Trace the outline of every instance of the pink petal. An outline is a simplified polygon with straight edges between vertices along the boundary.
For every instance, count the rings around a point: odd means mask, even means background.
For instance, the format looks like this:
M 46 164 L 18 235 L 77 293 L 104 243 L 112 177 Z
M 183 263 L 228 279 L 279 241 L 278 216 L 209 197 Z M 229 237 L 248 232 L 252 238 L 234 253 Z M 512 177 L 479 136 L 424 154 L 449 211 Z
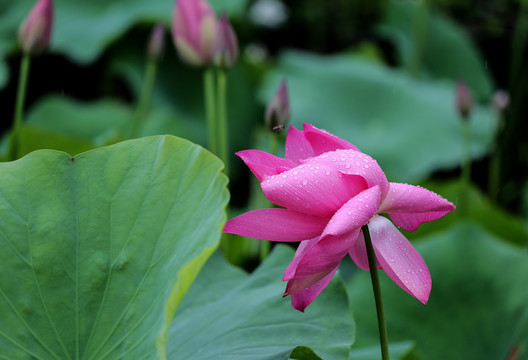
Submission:
M 368 261 L 368 255 L 367 257 L 366 246 L 363 231 L 360 231 L 359 235 L 354 244 L 350 249 L 349 254 L 352 259 L 358 267 L 364 270 L 368 270 L 370 269 Z M 377 261 L 377 268 L 381 270 L 381 267 Z
M 266 177 L 261 184 L 264 193 L 269 200 L 274 203 L 292 210 L 312 215 L 330 218 L 339 208 L 351 198 L 366 188 L 366 182 L 359 176 L 344 175 L 332 167 L 307 164 L 301 165 L 277 175 Z
M 305 159 L 315 156 L 315 154 L 310 144 L 306 138 L 304 132 L 297 129 L 294 126 L 290 125 L 287 136 L 286 140 L 285 151 L 285 157 L 290 160 L 297 162 L 298 160 Z
M 338 268 L 336 267 L 335 269 L 323 278 L 315 283 L 303 289 L 291 294 L 291 298 L 292 306 L 297 310 L 304 312 L 305 308 L 317 297 L 328 284 L 332 279 L 334 275 Z
M 260 150 L 245 150 L 236 153 L 245 163 L 257 178 L 260 182 L 265 176 L 269 176 L 279 174 L 285 170 L 297 166 L 292 161 L 280 158 Z
M 389 189 L 389 184 L 384 173 L 376 161 L 369 156 L 358 151 L 350 149 L 346 150 L 338 150 L 325 153 L 316 157 L 301 161 L 301 163 L 324 165 L 332 167 L 345 174 L 361 175 L 365 180 L 370 188 L 377 185 L 380 187 L 382 198 L 383 200 Z
M 312 238 L 320 235 L 326 225 L 328 220 L 322 218 L 299 213 L 288 209 L 261 209 L 248 212 L 241 215 L 230 220 L 226 223 L 223 232 L 230 233 L 265 240 L 288 242 L 291 241 L 300 241 Z
M 361 192 L 352 198 L 339 209 L 329 221 L 322 235 L 332 235 L 336 236 L 355 231 L 368 223 L 371 218 L 375 215 L 378 209 L 381 197 L 380 189 L 377 185 Z
M 285 281 L 292 279 L 295 275 L 295 272 L 298 264 L 301 259 L 303 254 L 312 247 L 320 240 L 320 236 L 316 236 L 318 237 L 301 242 L 298 247 L 295 254 L 293 259 L 288 266 L 284 272 L 282 280 Z
M 388 212 L 395 224 L 400 227 L 408 231 L 415 231 L 421 223 L 438 219 L 439 218 L 454 210 L 455 206 L 450 202 L 439 195 L 422 187 L 398 183 L 390 183 L 390 187 L 386 197 L 380 206 L 379 213 Z
M 292 294 L 317 282 L 326 276 L 335 269 L 346 255 L 353 244 L 359 233 L 359 228 L 355 231 L 344 235 L 336 236 L 329 235 L 316 240 L 294 259 L 295 265 L 295 273 L 291 276 L 292 268 L 287 269 L 288 275 L 286 272 L 283 279 L 288 279 L 288 284 L 286 290 L 286 295 Z
M 400 287 L 425 305 L 427 302 L 431 289 L 431 279 L 429 271 L 424 261 L 418 252 L 412 245 L 389 220 L 381 216 L 375 216 L 369 224 L 369 228 L 376 257 L 378 262 L 389 277 Z
M 329 151 L 334 151 L 340 149 L 352 149 L 356 151 L 359 151 L 357 147 L 350 143 L 336 136 L 329 133 L 324 130 L 319 129 L 310 124 L 304 124 L 303 127 L 305 136 L 308 141 L 313 149 L 316 156 Z

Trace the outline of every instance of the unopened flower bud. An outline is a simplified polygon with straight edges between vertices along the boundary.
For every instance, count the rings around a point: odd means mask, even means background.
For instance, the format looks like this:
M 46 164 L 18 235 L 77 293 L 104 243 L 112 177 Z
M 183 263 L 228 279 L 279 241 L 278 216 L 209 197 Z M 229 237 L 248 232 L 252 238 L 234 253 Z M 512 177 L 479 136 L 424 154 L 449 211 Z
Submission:
M 215 42 L 215 65 L 225 68 L 231 68 L 236 62 L 239 56 L 238 41 L 230 23 L 225 13 L 224 12 L 218 22 L 218 33 Z
M 213 11 L 207 1 L 203 0 L 177 0 L 172 19 L 172 33 L 174 42 L 182 61 L 190 65 L 197 66 L 208 65 L 212 63 L 214 55 L 214 45 L 217 34 L 217 20 Z
M 456 86 L 456 108 L 460 115 L 464 120 L 469 120 L 469 119 L 473 105 L 473 99 L 470 91 L 465 82 L 459 81 Z
M 34 6 L 24 21 L 19 28 L 18 37 L 19 42 L 24 52 L 31 54 L 37 54 L 43 52 L 49 46 L 53 21 L 53 0 L 39 0 Z
M 289 120 L 290 114 L 289 98 L 288 93 L 286 82 L 284 79 L 280 84 L 279 88 L 273 98 L 268 105 L 266 111 L 265 118 L 266 124 L 271 131 L 276 132 L 280 132 L 284 129 L 286 125 Z
M 159 23 L 154 27 L 151 33 L 147 49 L 147 54 L 149 58 L 156 59 L 160 56 L 163 51 L 164 45 L 165 28 L 163 24 Z
M 508 107 L 510 99 L 509 100 L 509 95 L 506 91 L 502 90 L 498 90 L 494 95 L 492 101 L 493 108 L 494 108 L 496 112 L 501 113 Z

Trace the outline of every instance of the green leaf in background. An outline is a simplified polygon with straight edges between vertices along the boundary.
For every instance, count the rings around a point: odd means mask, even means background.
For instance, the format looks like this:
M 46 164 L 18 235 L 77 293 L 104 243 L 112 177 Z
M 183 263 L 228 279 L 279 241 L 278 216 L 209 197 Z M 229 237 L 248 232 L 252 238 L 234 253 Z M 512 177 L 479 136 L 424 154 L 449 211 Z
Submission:
M 183 137 L 195 143 L 204 144 L 206 132 L 203 96 L 203 70 L 191 68 L 182 63 L 174 51 L 166 51 L 158 64 L 158 71 L 152 97 L 149 116 L 146 120 L 142 134 L 163 134 L 167 133 Z M 254 127 L 254 123 L 263 124 L 264 110 L 255 99 L 256 87 L 255 71 L 248 62 L 241 58 L 229 72 L 228 78 L 227 102 L 229 141 L 231 160 L 231 172 L 235 173 L 246 166 L 234 154 L 237 150 L 252 148 L 252 136 L 248 136 Z M 137 98 L 142 85 L 145 62 L 144 49 L 136 46 L 132 38 L 128 37 L 112 50 L 112 61 L 110 68 L 115 77 L 122 78 Z
M 18 158 L 32 151 L 45 148 L 59 150 L 74 154 L 105 145 L 111 144 L 122 140 L 123 131 L 132 121 L 132 111 L 122 104 L 108 100 L 86 103 L 59 96 L 49 96 L 38 103 L 28 113 L 27 120 L 21 130 Z
M 168 325 L 176 308 L 203 264 L 217 246 L 225 218 L 225 208 L 228 198 L 225 176 L 220 173 L 221 162 L 198 146 L 171 136 L 159 136 L 124 142 L 80 154 L 72 158 L 67 153 L 51 150 L 36 151 L 15 162 L 0 163 L 0 262 L 3 266 L 0 281 L 0 346 L 2 359 L 147 359 L 162 358 Z
M 528 246 L 528 230 L 524 220 L 493 205 L 482 193 L 479 189 L 474 186 L 466 187 L 459 181 L 454 181 L 447 183 L 427 183 L 422 186 L 439 194 L 453 202 L 456 206 L 461 192 L 464 191 L 466 195 L 468 203 L 466 212 L 455 211 L 442 218 L 432 222 L 422 224 L 418 230 L 413 232 L 404 232 L 406 237 L 410 239 L 421 238 L 433 232 L 450 227 L 455 223 L 461 220 L 468 219 L 480 225 L 481 227 L 502 240 L 524 247 Z
M 413 41 L 414 26 L 421 21 L 414 18 L 418 16 L 425 16 L 426 27 L 419 30 L 425 37 L 423 53 L 423 67 L 426 73 L 437 79 L 448 79 L 455 81 L 462 79 L 467 83 L 479 100 L 489 100 L 493 91 L 493 81 L 477 48 L 463 28 L 438 11 L 429 8 L 434 7 L 423 2 L 401 1 L 387 1 L 385 17 L 379 26 L 380 32 L 385 36 L 393 40 L 399 52 L 403 65 L 408 66 L 416 47 Z
M 409 77 L 401 71 L 387 68 L 377 63 L 368 62 L 364 59 L 347 55 L 320 56 L 299 52 L 290 51 L 282 54 L 276 69 L 272 71 L 264 84 L 260 98 L 264 104 L 271 99 L 281 79 L 286 78 L 288 82 L 293 125 L 300 127 L 304 121 L 325 129 L 354 144 L 377 160 L 391 180 L 409 182 L 422 179 L 435 170 L 459 166 L 462 152 L 462 135 L 461 122 L 454 108 L 454 84 L 443 82 L 423 82 Z M 490 108 L 476 107 L 471 118 L 472 153 L 475 158 L 486 153 L 491 145 L 496 126 L 495 116 Z
M 489 360 L 506 359 L 512 349 L 519 346 L 521 353 L 517 360 L 528 360 L 528 254 L 516 247 L 510 246 L 473 223 L 459 223 L 445 231 L 434 233 L 415 245 L 430 269 L 433 285 L 428 304 L 424 306 L 399 288 L 387 276 L 382 276 L 381 283 L 390 342 L 415 341 L 417 354 L 422 360 L 451 359 L 468 359 Z M 362 348 L 379 344 L 375 309 L 368 272 L 360 272 L 347 281 L 351 306 L 357 321 L 357 339 L 354 347 Z
M 175 0 L 152 0 L 148 1 L 138 0 L 93 0 L 89 1 L 79 0 L 55 0 L 54 4 L 56 12 L 50 51 L 64 54 L 76 62 L 86 64 L 94 61 L 104 50 L 107 46 L 121 36 L 135 24 L 146 21 L 154 23 L 161 20 L 170 25 Z M 34 0 L 0 0 L 0 49 L 5 49 L 11 44 L 15 44 L 17 29 L 35 2 Z M 225 10 L 230 16 L 240 16 L 247 4 L 247 0 L 210 0 L 211 5 L 218 11 Z M 0 58 L 4 57 L 5 53 L 0 53 Z
M 286 284 L 281 281 L 284 270 L 293 257 L 293 249 L 279 244 L 260 267 L 249 275 L 227 263 L 223 257 L 216 253 L 205 266 L 177 311 L 169 332 L 168 358 L 173 360 L 186 359 L 200 360 L 211 359 L 234 360 L 286 360 L 291 356 L 296 359 L 318 359 L 314 353 L 326 360 L 348 359 L 351 344 L 354 338 L 355 328 L 341 280 L 336 277 L 316 300 L 302 313 L 292 309 L 289 298 L 282 298 Z M 304 347 L 309 346 L 313 351 Z

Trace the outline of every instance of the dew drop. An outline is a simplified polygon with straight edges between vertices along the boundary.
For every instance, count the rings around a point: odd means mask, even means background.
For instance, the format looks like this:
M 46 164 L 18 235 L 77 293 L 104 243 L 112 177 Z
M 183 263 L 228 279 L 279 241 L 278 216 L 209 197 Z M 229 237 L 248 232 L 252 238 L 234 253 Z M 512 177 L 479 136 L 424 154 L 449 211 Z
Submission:
M 302 182 L 302 185 L 307 185 L 307 181 L 305 178 Z

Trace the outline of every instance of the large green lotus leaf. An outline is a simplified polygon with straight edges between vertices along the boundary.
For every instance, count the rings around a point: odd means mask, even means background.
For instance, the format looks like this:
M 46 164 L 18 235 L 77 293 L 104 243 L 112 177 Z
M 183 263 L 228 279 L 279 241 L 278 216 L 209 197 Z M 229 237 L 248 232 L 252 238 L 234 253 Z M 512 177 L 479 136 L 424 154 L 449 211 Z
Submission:
M 423 55 L 423 70 L 434 77 L 456 81 L 462 79 L 467 83 L 477 97 L 482 100 L 489 99 L 493 90 L 493 83 L 482 56 L 468 34 L 458 25 L 440 12 L 436 11 L 431 7 L 430 11 L 425 13 L 426 28 L 420 30 L 425 36 Z M 382 34 L 392 39 L 398 50 L 404 66 L 410 66 L 409 63 L 413 61 L 414 46 L 413 39 L 414 26 L 421 21 L 414 19 L 424 15 L 423 6 L 427 6 L 421 2 L 397 1 L 387 1 L 386 13 L 379 27 Z
M 159 136 L 124 142 L 80 154 L 72 158 L 66 153 L 53 150 L 39 150 L 13 162 L 1 163 L 0 194 L 0 262 L 3 274 L 0 278 L 0 346 L 2 359 L 147 359 L 162 358 L 169 323 L 176 308 L 205 261 L 217 246 L 225 218 L 225 207 L 229 196 L 226 189 L 227 178 L 220 173 L 221 162 L 200 147 L 173 136 Z
M 301 52 L 289 51 L 281 55 L 276 68 L 265 81 L 261 98 L 264 103 L 272 97 L 280 80 L 287 78 L 291 102 L 292 122 L 298 128 L 305 122 L 323 128 L 359 147 L 362 151 L 376 158 L 390 179 L 405 182 L 417 180 L 425 177 L 434 170 L 456 167 L 460 162 L 462 152 L 462 124 L 454 108 L 454 83 L 420 81 L 409 77 L 400 70 L 389 69 L 378 63 L 369 62 L 362 58 L 346 55 L 320 56 Z M 496 128 L 495 116 L 489 108 L 476 107 L 471 120 L 472 156 L 480 156 L 488 151 Z
M 422 224 L 417 231 L 411 232 L 404 232 L 407 238 L 412 239 L 419 239 L 424 237 L 424 236 L 440 229 L 444 229 L 463 219 L 469 219 L 478 224 L 492 234 L 498 237 L 502 240 L 521 246 L 528 246 L 528 233 L 526 225 L 523 219 L 509 213 L 490 202 L 479 189 L 472 185 L 467 187 L 461 182 L 457 180 L 446 183 L 425 183 L 424 187 L 439 194 L 448 199 L 457 206 L 457 210 L 438 220 Z M 467 208 L 465 212 L 459 204 L 462 192 L 467 199 Z
M 354 337 L 355 329 L 354 322 L 349 310 L 347 299 L 341 280 L 336 277 L 303 314 L 292 308 L 289 298 L 282 298 L 286 284 L 281 281 L 284 270 L 293 257 L 293 250 L 283 245 L 275 246 L 269 257 L 250 275 L 231 265 L 218 253 L 212 256 L 198 277 L 177 311 L 169 332 L 168 359 L 192 359 L 197 360 L 214 359 L 235 360 L 240 359 L 265 360 L 287 360 L 289 356 L 296 359 L 318 359 L 313 352 L 325 360 L 340 359 L 347 359 Z
M 162 21 L 169 25 L 175 1 L 171 0 L 152 0 L 148 1 L 138 0 L 94 0 L 90 1 L 78 0 L 55 0 L 54 3 L 56 12 L 50 51 L 64 54 L 75 61 L 81 63 L 88 63 L 94 61 L 104 50 L 111 43 L 121 36 L 134 25 L 141 22 L 151 22 Z M 35 2 L 34 0 L 0 0 L 0 44 L 14 44 L 16 40 L 16 33 L 19 26 Z M 244 10 L 248 0 L 210 0 L 211 5 L 218 11 L 224 10 L 232 16 L 239 16 Z M 4 54 L 0 52 L 0 59 Z
M 511 350 L 520 347 L 522 354 L 517 359 L 528 359 L 528 254 L 500 240 L 474 223 L 459 223 L 445 231 L 434 233 L 415 245 L 429 267 L 432 278 L 432 290 L 428 304 L 424 306 L 397 286 L 382 272 L 381 283 L 389 340 L 395 342 L 413 340 L 416 344 L 416 351 L 421 359 L 472 359 L 487 360 L 506 359 Z M 350 300 L 356 319 L 358 329 L 356 347 L 372 346 L 379 344 L 375 309 L 369 273 L 361 271 L 347 281 Z

